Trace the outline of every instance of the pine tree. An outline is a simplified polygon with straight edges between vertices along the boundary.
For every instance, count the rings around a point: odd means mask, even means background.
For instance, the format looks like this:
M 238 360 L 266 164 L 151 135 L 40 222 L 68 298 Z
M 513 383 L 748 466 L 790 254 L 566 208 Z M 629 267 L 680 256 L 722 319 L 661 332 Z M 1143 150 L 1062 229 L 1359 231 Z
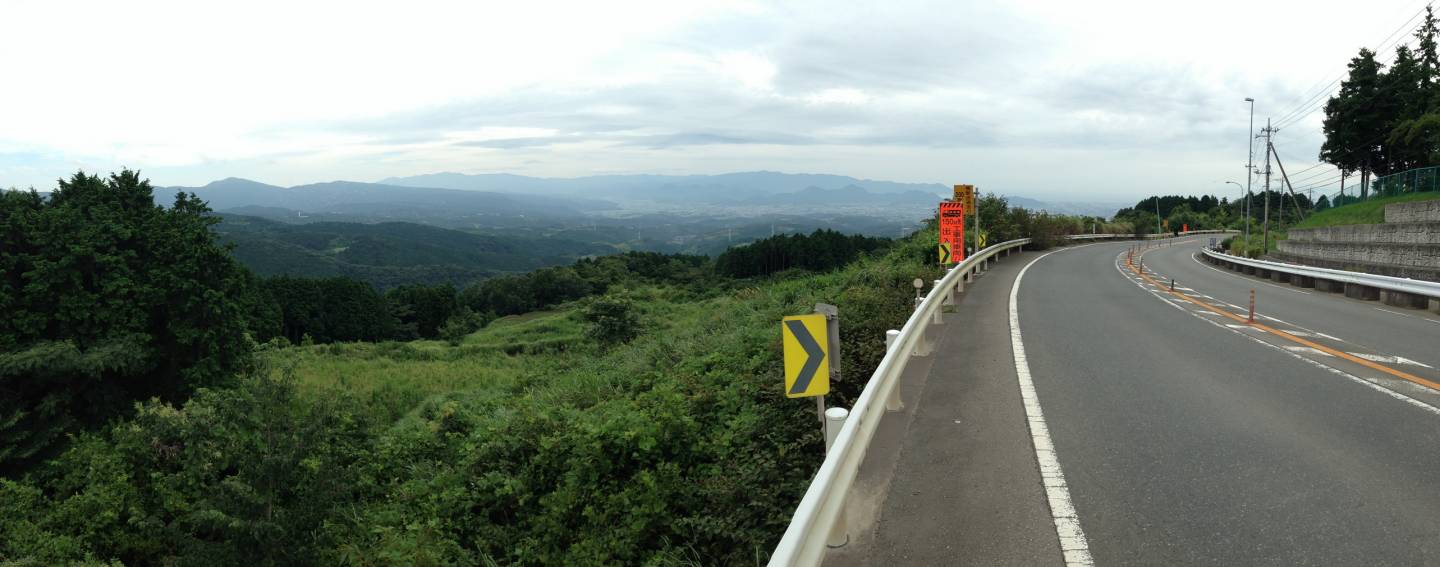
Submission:
M 1325 115 L 1322 128 L 1326 138 L 1319 155 L 1321 160 L 1334 165 L 1344 171 L 1359 171 L 1365 177 L 1378 166 L 1384 164 L 1380 144 L 1389 132 L 1384 117 L 1375 112 L 1374 102 L 1379 98 L 1381 67 L 1372 51 L 1362 48 L 1348 65 L 1349 72 L 1338 93 L 1327 101 L 1324 109 Z

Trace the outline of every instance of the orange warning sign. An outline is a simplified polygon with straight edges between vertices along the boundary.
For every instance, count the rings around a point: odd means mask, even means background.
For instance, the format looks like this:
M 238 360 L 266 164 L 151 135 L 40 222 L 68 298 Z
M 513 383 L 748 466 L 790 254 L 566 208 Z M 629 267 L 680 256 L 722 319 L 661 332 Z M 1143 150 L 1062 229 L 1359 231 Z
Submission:
M 940 263 L 945 264 L 954 264 L 962 261 L 965 257 L 964 228 L 965 211 L 963 203 L 948 201 L 939 203 L 939 237 Z M 948 248 L 948 259 L 945 256 Z

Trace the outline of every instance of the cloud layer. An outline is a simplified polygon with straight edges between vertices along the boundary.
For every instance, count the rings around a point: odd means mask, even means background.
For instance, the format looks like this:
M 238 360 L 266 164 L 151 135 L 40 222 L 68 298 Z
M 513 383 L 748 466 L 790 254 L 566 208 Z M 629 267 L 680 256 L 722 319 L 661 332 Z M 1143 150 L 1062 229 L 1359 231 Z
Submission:
M 1357 13 L 1348 3 L 1257 6 L 1237 1 L 1181 6 L 1146 2 L 784 2 L 571 2 L 243 3 L 220 9 L 200 3 L 81 4 L 24 0 L 0 5 L 0 31 L 8 40 L 0 62 L 18 80 L 0 89 L 0 186 L 47 186 L 70 170 L 137 167 L 164 184 L 194 184 L 235 175 L 281 184 L 452 171 L 568 176 L 602 173 L 709 173 L 760 169 L 833 173 L 903 181 L 974 182 L 999 192 L 1072 200 L 1121 198 L 1164 192 L 1225 192 L 1224 179 L 1243 179 L 1246 96 L 1259 98 L 1258 113 L 1282 114 L 1338 72 L 1355 48 L 1376 43 L 1414 12 L 1407 0 Z M 1281 132 L 1282 153 L 1296 169 L 1311 164 L 1318 145 L 1318 115 Z M 1277 38 L 1243 22 L 1278 17 L 1310 31 Z

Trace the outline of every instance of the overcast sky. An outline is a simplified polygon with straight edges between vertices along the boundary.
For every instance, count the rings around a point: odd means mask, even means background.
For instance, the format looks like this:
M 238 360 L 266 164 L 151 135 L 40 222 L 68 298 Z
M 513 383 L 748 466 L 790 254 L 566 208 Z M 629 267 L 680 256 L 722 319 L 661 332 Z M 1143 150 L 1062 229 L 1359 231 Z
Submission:
M 1149 2 L 1145 1 L 737 2 L 629 1 L 305 2 L 70 2 L 58 0 L 2 0 L 0 6 L 0 186 L 47 188 L 77 168 L 101 173 L 129 165 L 161 185 L 196 185 L 231 175 L 284 185 L 449 171 L 563 177 L 611 173 L 715 173 L 756 170 L 839 174 L 900 181 L 979 184 L 984 190 L 1055 200 L 1122 201 L 1158 192 L 1239 194 L 1226 180 L 1244 181 L 1249 96 L 1254 97 L 1257 123 L 1288 113 L 1340 74 L 1358 47 L 1375 47 L 1426 4 L 1415 0 Z M 1291 172 L 1310 166 L 1319 147 L 1319 111 L 1283 128 L 1276 143 Z

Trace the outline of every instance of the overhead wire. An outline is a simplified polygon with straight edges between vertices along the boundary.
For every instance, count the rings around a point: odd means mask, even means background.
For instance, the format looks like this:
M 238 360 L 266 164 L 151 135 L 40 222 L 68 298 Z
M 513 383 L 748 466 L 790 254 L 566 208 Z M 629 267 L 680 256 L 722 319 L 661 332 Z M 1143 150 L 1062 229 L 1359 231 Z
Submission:
M 1313 108 L 1307 111 L 1303 110 L 1320 103 L 1316 100 L 1323 100 L 1346 75 L 1347 71 L 1341 71 L 1336 78 L 1324 84 L 1326 85 L 1308 97 L 1300 96 L 1296 100 L 1305 100 L 1275 121 L 1278 128 L 1283 123 L 1291 123 L 1313 112 Z M 1411 27 L 1412 23 L 1431 6 L 1432 0 L 1428 0 L 1414 14 L 1377 44 L 1374 51 L 1377 55 L 1398 44 L 1398 34 L 1408 29 L 1413 32 L 1418 26 Z M 1395 44 L 1387 45 L 1392 39 L 1396 40 Z

